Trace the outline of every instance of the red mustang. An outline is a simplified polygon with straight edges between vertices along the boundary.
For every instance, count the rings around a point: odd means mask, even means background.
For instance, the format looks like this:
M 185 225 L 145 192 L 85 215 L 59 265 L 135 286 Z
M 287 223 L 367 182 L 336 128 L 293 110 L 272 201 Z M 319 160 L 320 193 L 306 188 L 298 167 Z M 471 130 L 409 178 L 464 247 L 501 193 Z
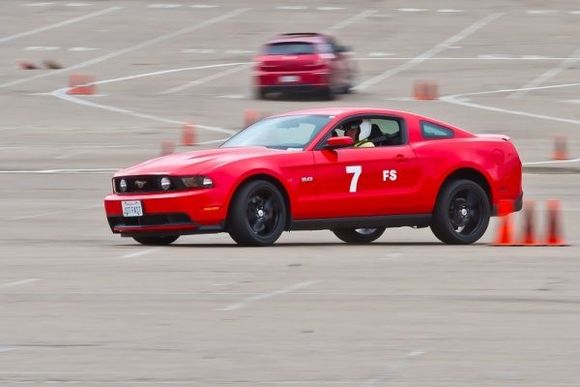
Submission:
M 354 65 L 347 54 L 348 48 L 337 43 L 333 37 L 317 33 L 291 33 L 276 36 L 265 45 L 256 59 L 254 78 L 255 78 L 256 98 L 264 99 L 269 92 L 322 92 L 326 99 L 332 100 L 337 93 L 350 93 L 354 80 Z
M 336 107 L 306 110 L 277 115 L 261 120 L 230 138 L 218 149 L 187 152 L 154 159 L 118 172 L 113 179 L 113 193 L 105 198 L 106 213 L 112 232 L 131 237 L 143 244 L 168 245 L 184 234 L 228 232 L 235 241 L 244 245 L 269 245 L 275 243 L 283 231 L 329 229 L 347 243 L 369 243 L 380 237 L 387 227 L 430 227 L 437 238 L 448 244 L 468 244 L 480 240 L 500 199 L 513 200 L 515 211 L 522 208 L 522 165 L 516 149 L 508 137 L 499 135 L 476 135 L 448 124 L 415 114 L 385 109 Z

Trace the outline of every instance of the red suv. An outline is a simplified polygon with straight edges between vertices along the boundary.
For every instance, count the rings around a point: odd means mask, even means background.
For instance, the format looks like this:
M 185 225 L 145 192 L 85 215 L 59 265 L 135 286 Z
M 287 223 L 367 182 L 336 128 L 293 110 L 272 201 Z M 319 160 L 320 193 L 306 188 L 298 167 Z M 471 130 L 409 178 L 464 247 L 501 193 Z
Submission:
M 260 54 L 256 57 L 255 76 L 256 97 L 263 100 L 269 92 L 305 92 L 321 91 L 328 100 L 333 99 L 337 93 L 347 93 L 351 91 L 354 79 L 354 67 L 347 53 L 348 48 L 339 44 L 330 36 L 318 33 L 290 33 L 277 36 L 265 44 Z

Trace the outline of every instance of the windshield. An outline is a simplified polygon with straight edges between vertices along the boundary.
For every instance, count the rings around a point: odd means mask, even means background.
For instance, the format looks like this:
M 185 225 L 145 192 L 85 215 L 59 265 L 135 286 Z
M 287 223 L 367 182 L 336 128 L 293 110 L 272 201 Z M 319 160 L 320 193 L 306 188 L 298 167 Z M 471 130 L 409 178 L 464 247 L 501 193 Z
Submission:
M 315 53 L 315 49 L 314 45 L 310 43 L 300 42 L 286 42 L 282 43 L 275 43 L 267 45 L 265 49 L 265 55 L 298 55 L 313 54 Z
M 224 143 L 221 147 L 265 146 L 270 148 L 301 150 L 309 143 L 331 119 L 333 117 L 322 115 L 293 115 L 288 116 L 268 118 L 257 122 L 234 136 Z

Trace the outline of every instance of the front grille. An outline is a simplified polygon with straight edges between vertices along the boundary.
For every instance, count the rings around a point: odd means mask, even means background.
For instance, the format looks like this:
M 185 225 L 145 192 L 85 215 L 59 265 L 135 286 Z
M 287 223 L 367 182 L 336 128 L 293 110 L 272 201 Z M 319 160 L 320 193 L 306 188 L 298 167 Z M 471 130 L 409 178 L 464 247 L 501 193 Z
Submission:
M 187 214 L 176 214 L 147 215 L 137 217 L 125 217 L 121 216 L 113 217 L 109 217 L 108 220 L 111 228 L 118 226 L 156 226 L 165 225 L 188 224 L 192 224 L 191 220 Z
M 185 188 L 180 179 L 171 176 L 155 175 L 146 175 L 144 176 L 136 176 L 118 177 L 114 178 L 115 192 L 120 193 L 142 193 L 163 192 L 172 191 Z M 171 181 L 171 186 L 168 191 L 161 188 L 160 182 L 163 177 L 168 177 Z M 121 191 L 120 183 L 123 178 L 127 183 L 127 191 Z

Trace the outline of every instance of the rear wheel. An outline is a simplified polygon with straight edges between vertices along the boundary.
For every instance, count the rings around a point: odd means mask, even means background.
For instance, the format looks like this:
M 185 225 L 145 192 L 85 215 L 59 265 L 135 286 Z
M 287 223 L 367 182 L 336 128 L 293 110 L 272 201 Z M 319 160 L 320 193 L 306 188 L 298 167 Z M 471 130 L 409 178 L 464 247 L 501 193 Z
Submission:
M 141 244 L 146 245 L 168 245 L 172 243 L 177 240 L 180 236 L 134 236 L 133 239 Z
M 325 100 L 332 100 L 336 99 L 336 94 L 334 89 L 332 85 L 328 85 L 330 86 L 324 88 L 323 91 L 323 96 Z
M 338 238 L 347 243 L 354 244 L 367 244 L 372 242 L 382 236 L 385 231 L 385 228 L 358 228 L 356 229 L 333 229 L 331 230 Z
M 279 189 L 273 184 L 264 180 L 256 180 L 248 183 L 240 188 L 236 194 L 231 204 L 231 209 L 228 218 L 228 231 L 230 235 L 240 245 L 260 246 L 272 245 L 279 237 L 284 230 L 287 218 L 287 211 L 284 199 Z
M 447 244 L 470 244 L 475 242 L 481 238 L 487 229 L 491 213 L 491 209 L 489 199 L 486 193 L 482 187 L 473 181 L 461 179 L 449 182 L 442 188 L 434 211 L 432 224 L 430 226 L 432 231 L 438 239 Z
M 257 87 L 255 90 L 254 95 L 255 93 L 255 98 L 259 100 L 265 100 L 267 96 L 267 95 L 266 91 L 262 88 L 261 87 Z

